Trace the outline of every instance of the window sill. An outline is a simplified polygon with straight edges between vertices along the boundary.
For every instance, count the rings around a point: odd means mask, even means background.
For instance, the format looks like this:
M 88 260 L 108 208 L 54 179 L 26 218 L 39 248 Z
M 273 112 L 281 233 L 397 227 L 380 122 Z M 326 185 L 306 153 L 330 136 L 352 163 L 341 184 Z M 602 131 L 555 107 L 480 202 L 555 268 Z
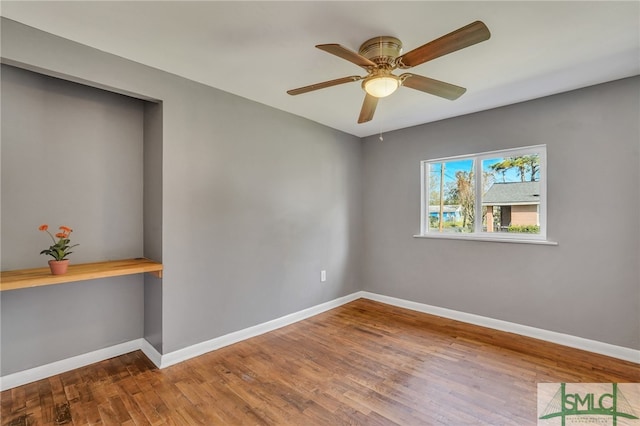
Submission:
M 497 238 L 481 236 L 473 236 L 469 234 L 463 235 L 437 234 L 419 234 L 412 237 L 416 238 L 439 239 L 457 240 L 490 242 L 523 244 L 546 245 L 557 246 L 558 242 L 543 240 L 516 238 Z

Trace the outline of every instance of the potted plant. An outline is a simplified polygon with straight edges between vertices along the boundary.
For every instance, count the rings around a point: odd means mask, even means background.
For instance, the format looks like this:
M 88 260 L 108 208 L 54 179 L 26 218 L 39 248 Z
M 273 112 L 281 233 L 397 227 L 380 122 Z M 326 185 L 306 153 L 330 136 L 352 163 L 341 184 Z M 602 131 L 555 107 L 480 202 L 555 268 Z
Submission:
M 55 237 L 49 232 L 47 224 L 44 224 L 39 227 L 39 231 L 47 232 L 54 243 L 49 248 L 41 251 L 40 254 L 45 254 L 53 257 L 54 259 L 48 262 L 53 275 L 57 275 L 66 273 L 69 261 L 66 257 L 72 253 L 70 249 L 80 244 L 70 245 L 70 241 L 69 236 L 73 230 L 71 228 L 64 226 L 59 226 L 59 232 L 55 234 Z

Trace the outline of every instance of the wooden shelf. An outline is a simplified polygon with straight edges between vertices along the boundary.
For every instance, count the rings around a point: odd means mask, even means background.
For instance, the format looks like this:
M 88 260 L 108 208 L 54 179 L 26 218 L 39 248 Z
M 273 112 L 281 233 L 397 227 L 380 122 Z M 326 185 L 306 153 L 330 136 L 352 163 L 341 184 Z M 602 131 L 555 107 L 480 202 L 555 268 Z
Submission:
M 142 273 L 151 273 L 161 279 L 162 275 L 163 265 L 145 258 L 130 259 L 80 264 L 70 264 L 67 273 L 62 275 L 52 275 L 50 271 L 49 267 L 8 271 L 4 271 L 0 273 L 0 291 L 4 291 L 79 281 Z

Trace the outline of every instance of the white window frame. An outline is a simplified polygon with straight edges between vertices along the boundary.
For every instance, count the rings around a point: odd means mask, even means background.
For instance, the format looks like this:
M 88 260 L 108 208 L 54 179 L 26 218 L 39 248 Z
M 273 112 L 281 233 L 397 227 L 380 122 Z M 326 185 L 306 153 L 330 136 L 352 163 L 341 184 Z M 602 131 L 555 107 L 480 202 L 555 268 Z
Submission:
M 547 158 L 546 145 L 539 145 L 472 154 L 455 156 L 421 161 L 421 200 L 420 233 L 414 237 L 453 239 L 542 244 L 558 244 L 547 240 Z M 539 155 L 540 164 L 539 177 L 540 200 L 539 207 L 539 220 L 540 232 L 536 234 L 495 232 L 484 232 L 482 224 L 482 172 L 480 168 L 483 160 L 500 157 L 523 156 L 533 154 Z M 428 220 L 429 181 L 430 177 L 429 166 L 436 163 L 442 163 L 461 160 L 473 160 L 475 194 L 475 212 L 474 231 L 470 233 L 443 233 L 435 231 L 429 229 Z

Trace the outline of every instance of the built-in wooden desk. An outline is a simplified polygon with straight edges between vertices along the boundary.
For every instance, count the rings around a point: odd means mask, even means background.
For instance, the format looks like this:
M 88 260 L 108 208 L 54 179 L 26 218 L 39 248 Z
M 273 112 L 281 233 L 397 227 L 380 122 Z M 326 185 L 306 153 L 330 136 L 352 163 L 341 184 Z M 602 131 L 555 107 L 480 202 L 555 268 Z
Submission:
M 163 265 L 145 258 L 130 259 L 80 264 L 70 264 L 67 273 L 60 275 L 52 275 L 48 267 L 0 272 L 0 291 L 4 291 L 79 281 L 143 273 L 150 273 L 160 278 L 162 277 Z

